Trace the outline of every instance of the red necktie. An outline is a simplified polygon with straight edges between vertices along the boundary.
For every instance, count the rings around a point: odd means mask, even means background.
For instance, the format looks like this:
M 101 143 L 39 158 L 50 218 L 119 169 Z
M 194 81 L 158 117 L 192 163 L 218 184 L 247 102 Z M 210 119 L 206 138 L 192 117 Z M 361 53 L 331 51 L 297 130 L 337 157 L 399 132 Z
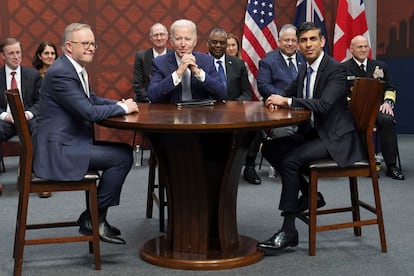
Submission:
M 17 83 L 15 77 L 16 72 L 14 71 L 12 71 L 11 74 L 12 76 L 10 89 L 17 89 L 18 87 L 17 88 Z

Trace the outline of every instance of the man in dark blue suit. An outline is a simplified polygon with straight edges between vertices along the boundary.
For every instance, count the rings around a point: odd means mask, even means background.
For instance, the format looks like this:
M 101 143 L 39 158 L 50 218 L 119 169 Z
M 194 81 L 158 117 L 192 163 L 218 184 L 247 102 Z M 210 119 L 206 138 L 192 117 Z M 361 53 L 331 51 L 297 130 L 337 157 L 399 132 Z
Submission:
M 148 93 L 148 88 L 150 80 L 152 63 L 153 58 L 165 54 L 170 50 L 166 48 L 166 44 L 168 40 L 168 33 L 167 29 L 163 24 L 159 23 L 155 23 L 150 29 L 149 34 L 149 38 L 153 47 L 147 49 L 136 52 L 133 71 L 133 87 L 135 95 L 135 100 L 138 102 L 142 102 L 146 103 L 149 102 Z
M 32 68 L 21 66 L 22 56 L 22 51 L 20 42 L 14 38 L 6 38 L 0 45 L 0 54 L 5 64 L 4 66 L 0 68 L 0 141 L 6 141 L 17 134 L 16 129 L 14 125 L 12 116 L 9 109 L 4 91 L 8 89 L 15 88 L 19 89 L 25 110 L 25 114 L 29 127 L 32 132 L 34 131 L 36 117 L 38 113 L 39 90 L 41 83 L 41 78 L 38 71 Z M 14 82 L 16 86 L 12 88 L 12 73 L 14 76 Z
M 138 106 L 133 99 L 117 101 L 97 96 L 89 85 L 85 66 L 91 63 L 97 47 L 94 35 L 89 25 L 78 23 L 74 23 L 67 26 L 63 34 L 62 49 L 64 54 L 57 59 L 48 70 L 40 90 L 38 125 L 36 132 L 32 135 L 34 147 L 34 154 L 33 171 L 39 178 L 74 181 L 82 179 L 88 170 L 97 170 L 102 172 L 98 187 L 99 227 L 99 234 L 102 241 L 118 244 L 126 243 L 120 236 L 120 230 L 110 225 L 106 219 L 108 207 L 119 205 L 121 188 L 133 162 L 132 149 L 129 145 L 114 143 L 95 143 L 92 123 L 113 116 L 119 116 L 138 111 Z M 92 231 L 89 210 L 85 210 L 79 218 L 80 232 L 86 235 Z
M 284 90 L 296 79 L 297 73 L 305 63 L 302 55 L 297 50 L 298 48 L 296 32 L 296 26 L 289 24 L 285 24 L 280 30 L 278 40 L 278 46 L 279 48 L 267 54 L 263 59 L 259 61 L 259 68 L 257 78 L 257 84 L 259 92 L 265 101 L 271 94 L 276 94 L 284 96 L 285 94 Z M 297 128 L 296 126 L 287 126 L 273 129 L 272 136 L 274 138 L 293 134 Z
M 205 99 L 226 100 L 226 89 L 215 67 L 212 57 L 206 54 L 195 52 L 193 50 L 197 42 L 197 32 L 195 24 L 191 21 L 185 19 L 181 19 L 174 22 L 170 28 L 170 39 L 172 47 L 176 51 L 158 57 L 153 60 L 150 84 L 148 90 L 148 95 L 151 102 L 175 102 Z
M 282 191 L 279 206 L 284 218 L 282 228 L 267 240 L 259 243 L 258 247 L 270 255 L 274 254 L 289 246 L 293 247 L 298 244 L 298 234 L 295 224 L 296 215 L 308 208 L 308 183 L 302 174 L 303 169 L 311 162 L 320 159 L 331 158 L 342 167 L 346 167 L 363 158 L 365 152 L 356 129 L 352 114 L 347 108 L 346 73 L 345 67 L 323 52 L 325 41 L 319 26 L 311 22 L 303 22 L 297 30 L 297 34 L 300 50 L 306 59 L 306 65 L 302 67 L 296 79 L 284 92 L 284 96 L 275 94 L 270 96 L 265 103 L 270 109 L 279 108 L 306 109 L 312 112 L 310 120 L 303 124 L 299 125 L 298 130 L 295 134 L 274 139 L 264 144 L 263 154 L 270 164 L 279 171 L 282 181 Z M 318 200 L 319 208 L 325 204 L 321 194 Z M 298 198 L 301 191 L 302 197 Z
M 247 71 L 245 64 L 242 60 L 234 56 L 231 56 L 225 53 L 227 45 L 227 34 L 225 30 L 221 28 L 215 28 L 210 32 L 207 44 L 209 50 L 209 54 L 213 56 L 216 69 L 223 80 L 227 89 L 227 96 L 226 100 L 249 101 L 253 99 L 252 95 L 253 95 L 250 84 L 248 80 Z M 261 179 L 255 170 L 257 153 L 260 147 L 260 145 L 263 136 L 261 132 L 258 132 L 255 138 L 252 142 L 249 148 L 245 161 L 245 167 L 243 173 L 244 179 L 249 183 L 257 185 L 261 184 Z M 220 75 L 220 66 L 222 66 L 222 75 Z
M 296 27 L 291 24 L 285 24 L 281 29 L 279 33 L 278 44 L 279 48 L 267 54 L 263 59 L 259 61 L 259 69 L 257 77 L 257 84 L 260 95 L 261 95 L 265 101 L 270 95 L 274 94 L 285 95 L 285 89 L 289 86 L 292 81 L 296 79 L 297 73 L 305 63 L 302 55 L 297 50 L 297 44 Z M 293 70 L 288 66 L 294 66 Z M 292 65 L 289 64 L 291 59 Z

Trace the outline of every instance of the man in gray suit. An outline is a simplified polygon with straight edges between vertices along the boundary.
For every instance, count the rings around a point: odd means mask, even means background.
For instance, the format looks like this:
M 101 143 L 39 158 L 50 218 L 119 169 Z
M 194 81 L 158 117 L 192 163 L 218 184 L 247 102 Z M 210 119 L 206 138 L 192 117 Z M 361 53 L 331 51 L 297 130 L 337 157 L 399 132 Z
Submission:
M 39 105 L 38 127 L 32 136 L 34 147 L 33 171 L 39 177 L 47 179 L 75 181 L 82 179 L 88 170 L 97 170 L 102 172 L 98 187 L 99 229 L 99 236 L 102 241 L 118 244 L 126 243 L 120 236 L 120 230 L 110 225 L 106 219 L 108 208 L 114 206 L 119 205 L 122 186 L 133 162 L 132 147 L 126 144 L 94 141 L 94 132 L 93 122 L 99 121 L 112 116 L 119 116 L 139 111 L 137 104 L 132 98 L 125 100 L 118 101 L 97 96 L 90 86 L 86 69 L 86 65 L 92 62 L 97 46 L 94 35 L 89 25 L 74 22 L 66 27 L 63 36 L 62 46 L 63 54 L 49 68 L 41 86 Z M 80 227 L 79 231 L 83 234 L 89 234 L 92 230 L 89 210 L 85 210 L 81 215 L 78 221 Z
M 163 24 L 159 23 L 155 23 L 150 29 L 149 34 L 149 38 L 153 47 L 147 49 L 136 52 L 134 64 L 133 77 L 133 87 L 135 95 L 135 101 L 140 102 L 149 103 L 148 93 L 147 92 L 150 80 L 152 63 L 153 58 L 166 53 L 171 50 L 166 48 L 166 44 L 168 40 L 168 33 L 167 29 Z
M 3 60 L 5 65 L 0 70 L 0 141 L 6 141 L 17 134 L 9 107 L 6 101 L 6 97 L 4 91 L 8 89 L 15 88 L 19 89 L 25 110 L 25 115 L 29 125 L 30 131 L 34 131 L 36 117 L 38 113 L 39 90 L 41 83 L 41 78 L 37 70 L 33 69 L 33 68 L 21 66 L 22 56 L 22 51 L 20 42 L 14 38 L 6 38 L 0 45 L 0 55 Z
M 306 65 L 302 67 L 296 79 L 285 91 L 285 96 L 273 94 L 264 102 L 270 109 L 277 108 L 306 109 L 312 112 L 310 120 L 299 126 L 295 134 L 274 139 L 264 144 L 263 151 L 264 156 L 269 162 L 280 174 L 282 181 L 282 191 L 279 206 L 284 218 L 282 227 L 269 239 L 259 243 L 258 247 L 270 255 L 274 254 L 287 247 L 292 247 L 298 245 L 298 234 L 295 224 L 296 215 L 308 208 L 308 181 L 302 176 L 302 171 L 310 162 L 321 159 L 331 158 L 342 167 L 348 166 L 364 157 L 364 150 L 354 123 L 353 116 L 347 107 L 346 74 L 346 68 L 322 51 L 326 41 L 319 26 L 311 22 L 303 22 L 297 30 L 300 50 L 306 60 Z M 318 200 L 319 208 L 325 204 L 321 193 Z M 302 197 L 298 198 L 301 191 Z

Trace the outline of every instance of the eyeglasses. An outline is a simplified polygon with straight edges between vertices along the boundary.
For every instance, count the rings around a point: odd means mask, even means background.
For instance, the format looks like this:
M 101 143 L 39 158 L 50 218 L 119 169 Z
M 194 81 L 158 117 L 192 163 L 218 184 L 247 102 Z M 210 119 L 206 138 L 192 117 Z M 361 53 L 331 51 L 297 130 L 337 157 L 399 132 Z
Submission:
M 287 43 L 291 42 L 289 43 L 296 43 L 299 41 L 295 39 L 282 39 L 283 42 Z
M 83 41 L 85 42 L 70 41 L 72 43 L 78 43 L 82 45 L 85 50 L 88 50 L 90 47 L 91 46 L 96 50 L 98 48 L 98 44 L 95 42 Z
M 154 38 L 158 38 L 157 37 L 163 38 L 167 36 L 167 34 L 165 33 L 158 33 L 150 35 Z

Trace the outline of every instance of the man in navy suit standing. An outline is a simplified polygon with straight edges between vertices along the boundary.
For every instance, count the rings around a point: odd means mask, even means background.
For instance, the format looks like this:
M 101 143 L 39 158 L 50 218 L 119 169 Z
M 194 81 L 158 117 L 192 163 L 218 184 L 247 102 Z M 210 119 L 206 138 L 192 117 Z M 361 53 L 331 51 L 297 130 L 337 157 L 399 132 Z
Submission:
M 133 75 L 133 87 L 135 95 L 135 100 L 138 102 L 149 103 L 148 92 L 148 88 L 150 80 L 152 63 L 153 58 L 165 54 L 170 50 L 166 48 L 166 44 L 168 40 L 168 33 L 167 29 L 163 24 L 159 23 L 155 23 L 150 29 L 149 34 L 149 38 L 153 47 L 147 49 L 136 52 L 134 64 Z
M 26 118 L 28 122 L 29 128 L 33 133 L 34 130 L 36 117 L 38 113 L 39 90 L 41 83 L 41 78 L 38 71 L 29 67 L 21 66 L 22 56 L 22 51 L 20 42 L 14 38 L 6 38 L 0 45 L 0 55 L 5 64 L 0 70 L 0 141 L 6 141 L 17 134 L 9 107 L 6 101 L 6 97 L 3 91 L 13 88 L 18 88 L 24 105 Z
M 94 141 L 93 122 L 99 121 L 112 116 L 119 116 L 139 111 L 137 104 L 132 98 L 125 100 L 117 101 L 97 96 L 90 86 L 85 66 L 92 62 L 97 46 L 94 35 L 89 25 L 80 23 L 74 23 L 67 26 L 64 31 L 62 45 L 63 54 L 52 65 L 48 70 L 40 90 L 38 127 L 32 136 L 34 147 L 34 154 L 33 171 L 39 178 L 74 181 L 82 179 L 88 170 L 97 170 L 102 172 L 98 187 L 99 229 L 99 236 L 102 241 L 118 244 L 126 243 L 120 236 L 120 230 L 107 222 L 106 218 L 109 207 L 119 205 L 121 189 L 125 179 L 130 170 L 133 161 L 132 148 L 125 144 L 105 142 L 99 143 Z M 79 231 L 83 234 L 89 234 L 92 230 L 89 210 L 85 210 L 78 220 L 80 227 Z
M 263 59 L 259 61 L 259 68 L 257 78 L 257 84 L 259 92 L 265 101 L 272 94 L 286 95 L 284 91 L 292 81 L 296 79 L 297 73 L 305 63 L 302 55 L 298 51 L 298 42 L 296 34 L 296 26 L 289 24 L 284 24 L 279 32 L 278 43 L 279 48 L 267 54 Z M 272 130 L 272 137 L 274 138 L 293 134 L 297 128 L 296 126 L 288 126 L 284 127 L 276 128 Z
M 364 158 L 365 152 L 356 129 L 353 117 L 347 106 L 346 75 L 346 68 L 322 51 L 326 41 L 319 26 L 312 22 L 303 22 L 297 30 L 297 34 L 300 50 L 306 59 L 306 63 L 299 72 L 297 77 L 282 95 L 273 94 L 264 102 L 270 109 L 279 108 L 306 109 L 312 112 L 311 118 L 303 124 L 299 125 L 298 130 L 295 134 L 274 139 L 264 144 L 263 155 L 280 174 L 282 181 L 282 191 L 278 209 L 282 210 L 283 222 L 282 227 L 269 239 L 259 243 L 258 247 L 270 255 L 274 254 L 287 247 L 292 247 L 298 244 L 298 232 L 295 225 L 295 220 L 298 213 L 308 209 L 308 183 L 302 174 L 303 168 L 312 161 L 328 158 L 333 159 L 340 167 L 345 167 Z M 319 207 L 325 204 L 321 195 L 317 202 Z M 299 199 L 299 192 L 303 194 Z
M 261 95 L 265 101 L 270 95 L 275 94 L 283 95 L 285 94 L 284 90 L 288 87 L 291 82 L 296 79 L 297 73 L 305 63 L 302 55 L 298 51 L 298 43 L 295 26 L 291 24 L 287 24 L 282 26 L 279 32 L 278 43 L 279 48 L 267 54 L 263 59 L 259 61 L 259 69 L 257 77 L 257 84 L 260 95 Z
M 226 100 L 226 89 L 224 84 L 216 70 L 212 57 L 206 54 L 195 52 L 193 50 L 197 42 L 197 31 L 196 26 L 191 20 L 181 19 L 174 22 L 170 28 L 170 40 L 174 51 L 158 57 L 153 60 L 150 84 L 148 90 L 148 95 L 151 102 L 175 102 L 205 99 Z

